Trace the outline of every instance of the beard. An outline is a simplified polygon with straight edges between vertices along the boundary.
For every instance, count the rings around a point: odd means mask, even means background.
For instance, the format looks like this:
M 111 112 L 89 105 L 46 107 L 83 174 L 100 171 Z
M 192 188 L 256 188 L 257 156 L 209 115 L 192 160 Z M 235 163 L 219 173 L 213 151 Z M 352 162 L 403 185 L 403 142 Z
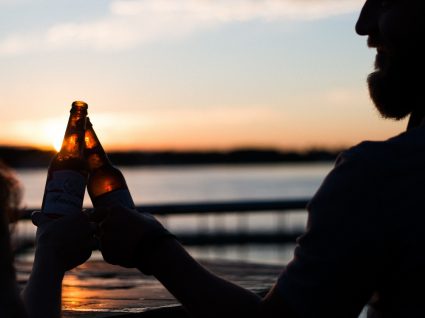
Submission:
M 409 115 L 417 106 L 417 94 L 422 91 L 421 87 L 422 80 L 417 80 L 418 75 L 422 75 L 421 69 L 424 70 L 418 65 L 410 65 L 412 61 L 421 61 L 423 57 L 416 58 L 412 56 L 402 56 L 405 54 L 393 55 L 386 52 L 379 52 L 376 57 L 375 64 L 375 71 L 368 76 L 368 84 L 370 96 L 381 116 L 385 118 L 400 120 Z

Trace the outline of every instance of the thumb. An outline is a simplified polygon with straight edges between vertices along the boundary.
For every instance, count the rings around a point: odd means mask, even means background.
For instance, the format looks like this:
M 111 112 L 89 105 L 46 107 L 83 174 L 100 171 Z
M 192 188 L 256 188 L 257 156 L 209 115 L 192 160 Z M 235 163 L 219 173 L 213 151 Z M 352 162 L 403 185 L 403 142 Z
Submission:
M 58 219 L 58 217 L 50 214 L 43 213 L 42 211 L 36 210 L 31 213 L 31 218 L 32 222 L 35 226 L 39 227 L 54 220 Z
M 89 220 L 92 222 L 100 223 L 102 221 L 110 214 L 111 210 L 109 207 L 99 207 L 93 209 L 88 212 Z
M 31 213 L 31 217 L 32 223 L 36 226 L 38 226 L 40 222 L 41 216 L 41 211 L 36 210 L 38 211 L 34 211 Z

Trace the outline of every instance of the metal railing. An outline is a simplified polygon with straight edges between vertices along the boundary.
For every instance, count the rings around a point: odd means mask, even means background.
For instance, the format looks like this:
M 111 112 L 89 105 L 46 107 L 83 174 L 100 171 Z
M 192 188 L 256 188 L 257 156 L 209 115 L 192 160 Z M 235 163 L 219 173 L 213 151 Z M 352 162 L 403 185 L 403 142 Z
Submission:
M 168 222 L 172 217 L 185 215 L 194 216 L 203 220 L 196 222 L 197 229 L 185 232 L 174 232 L 182 243 L 186 245 L 216 245 L 239 244 L 248 244 L 285 243 L 294 242 L 298 236 L 302 234 L 302 229 L 297 228 L 292 230 L 284 229 L 278 226 L 273 230 L 254 230 L 248 231 L 248 223 L 249 214 L 273 213 L 278 217 L 286 214 L 290 212 L 306 212 L 306 207 L 309 199 L 305 198 L 299 199 L 280 199 L 258 200 L 235 201 L 213 202 L 175 203 L 138 205 L 136 208 L 140 211 L 145 211 L 161 218 L 161 221 L 167 225 Z M 217 218 L 230 214 L 237 215 L 238 219 L 238 224 L 237 228 L 230 231 L 223 229 L 222 222 L 212 222 L 219 226 L 206 230 L 208 221 L 205 221 L 205 216 L 209 216 L 213 218 Z M 27 209 L 23 215 L 23 219 L 29 219 L 31 211 L 35 209 Z M 277 220 L 276 224 L 281 226 L 284 222 Z M 26 245 L 30 240 L 27 234 L 26 241 Z

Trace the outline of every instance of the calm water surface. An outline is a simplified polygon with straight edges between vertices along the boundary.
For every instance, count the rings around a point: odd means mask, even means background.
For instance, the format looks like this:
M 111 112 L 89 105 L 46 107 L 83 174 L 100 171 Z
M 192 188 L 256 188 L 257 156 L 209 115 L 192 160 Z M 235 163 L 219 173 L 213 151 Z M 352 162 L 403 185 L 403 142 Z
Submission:
M 332 163 L 319 163 L 315 164 L 288 164 L 225 166 L 147 167 L 121 168 L 136 204 L 157 203 L 193 202 L 269 199 L 300 198 L 307 198 L 312 196 L 332 167 Z M 172 230 L 177 233 L 181 231 L 211 231 L 218 229 L 229 231 L 236 230 L 242 223 L 249 231 L 264 230 L 285 227 L 292 229 L 304 227 L 306 218 L 305 214 L 295 213 L 284 215 L 279 215 L 273 212 L 261 215 L 254 213 L 242 217 L 235 214 L 231 214 L 220 216 L 209 215 L 195 216 L 175 216 L 160 219 Z M 277 264 L 286 263 L 292 256 L 293 246 L 271 245 L 252 245 L 238 246 L 190 248 L 190 252 L 196 257 L 209 258 L 237 259 L 247 261 Z M 28 169 L 16 171 L 24 187 L 24 204 L 30 208 L 40 208 L 46 176 L 46 169 Z M 91 203 L 86 193 L 84 205 L 90 207 Z M 25 225 L 25 232 L 32 231 L 32 225 Z

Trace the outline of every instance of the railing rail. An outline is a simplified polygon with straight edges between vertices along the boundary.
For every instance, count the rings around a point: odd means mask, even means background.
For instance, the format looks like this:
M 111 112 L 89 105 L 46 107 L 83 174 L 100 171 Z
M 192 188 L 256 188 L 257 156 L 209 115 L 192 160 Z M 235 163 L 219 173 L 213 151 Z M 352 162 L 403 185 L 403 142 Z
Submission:
M 163 217 L 163 221 L 167 223 L 168 217 L 183 215 L 199 216 L 200 221 L 194 223 L 195 229 L 191 231 L 177 233 L 178 238 L 183 244 L 190 245 L 212 245 L 243 244 L 256 243 L 260 244 L 293 242 L 302 232 L 301 228 L 289 229 L 283 229 L 278 226 L 273 230 L 255 230 L 249 229 L 249 213 L 267 213 L 272 212 L 278 218 L 289 212 L 305 212 L 309 199 L 302 198 L 300 199 L 280 199 L 258 200 L 206 202 L 151 204 L 138 205 L 136 208 L 140 211 L 144 211 L 149 212 L 157 216 Z M 239 220 L 237 226 L 234 230 L 230 231 L 224 229 L 220 226 L 212 229 L 208 228 L 209 222 L 204 219 L 202 221 L 202 216 L 209 215 L 216 217 L 227 214 L 236 214 Z M 29 219 L 31 214 L 35 209 L 26 209 L 23 214 L 22 219 Z M 283 223 L 276 219 L 276 225 Z M 222 220 L 216 223 L 223 222 Z
M 159 215 L 164 216 L 168 215 L 191 214 L 201 214 L 205 213 L 222 214 L 235 212 L 241 214 L 254 212 L 258 213 L 274 211 L 276 212 L 283 213 L 290 211 L 304 211 L 310 199 L 304 198 L 299 199 L 281 199 L 259 200 L 231 201 L 209 202 L 179 203 L 149 204 L 137 205 L 136 210 L 143 211 L 149 212 L 155 215 Z M 29 208 L 23 211 L 22 219 L 28 219 L 33 211 L 40 208 Z

